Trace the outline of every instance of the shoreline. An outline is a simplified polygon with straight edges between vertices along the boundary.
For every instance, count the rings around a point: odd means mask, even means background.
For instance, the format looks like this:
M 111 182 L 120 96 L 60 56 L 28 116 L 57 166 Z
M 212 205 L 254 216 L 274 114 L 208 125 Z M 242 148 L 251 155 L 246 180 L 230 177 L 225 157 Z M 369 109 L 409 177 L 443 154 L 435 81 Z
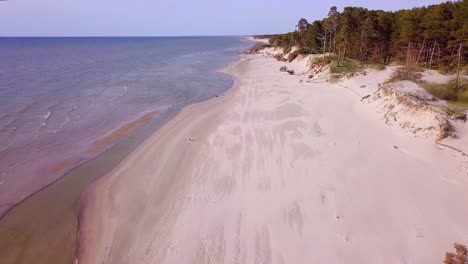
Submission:
M 0 221 L 6 215 L 15 207 L 36 194 L 53 185 L 68 173 L 77 168 L 85 163 L 95 159 L 127 137 L 132 133 L 148 124 L 160 114 L 160 111 L 151 111 L 142 114 L 134 119 L 129 120 L 110 132 L 101 136 L 87 146 L 86 150 L 76 153 L 72 156 L 68 156 L 64 159 L 58 160 L 44 168 L 53 175 L 53 180 L 27 195 L 16 203 L 4 210 L 0 211 Z
M 19 258 L 33 260 L 37 263 L 66 263 L 74 260 L 78 244 L 80 211 L 82 196 L 82 192 L 78 191 L 79 195 L 70 195 L 78 198 L 63 202 L 59 197 L 61 204 L 57 210 L 66 210 L 66 213 L 54 216 L 45 216 L 44 212 L 39 213 L 37 209 L 45 205 L 55 207 L 56 201 L 49 197 L 57 197 L 57 193 L 67 190 L 73 190 L 72 193 L 76 193 L 76 189 L 83 189 L 85 194 L 95 180 L 90 180 L 90 184 L 83 186 L 82 182 L 94 177 L 100 178 L 104 176 L 124 159 L 149 137 L 180 113 L 180 105 L 176 105 L 161 113 L 157 111 L 148 112 L 136 119 L 124 124 L 110 133 L 99 138 L 88 150 L 94 153 L 103 151 L 93 158 L 79 164 L 66 172 L 58 179 L 30 195 L 8 210 L 0 219 L 0 232 L 7 235 L 4 242 L 0 238 L 0 245 L 3 249 L 0 253 L 8 261 Z M 15 243 L 11 243 L 11 238 L 8 230 L 13 226 L 25 234 L 29 233 L 33 237 L 28 239 L 29 246 L 24 245 L 18 246 L 21 241 L 15 238 Z M 48 221 L 38 221 L 39 225 L 51 227 L 47 222 L 54 221 L 60 222 L 58 227 L 54 226 L 52 230 L 44 232 L 43 228 L 36 228 L 37 223 L 30 224 L 35 227 L 28 227 L 31 218 L 24 216 L 28 214 L 32 217 L 38 214 Z M 57 236 L 54 232 L 62 233 L 53 240 L 62 240 L 60 247 L 47 244 L 48 238 L 43 236 Z M 54 262 L 50 262 L 50 258 L 42 258 L 48 254 L 39 253 L 39 251 L 45 251 L 54 256 Z M 68 234 L 71 230 L 76 230 L 76 235 Z M 203 102 L 211 98 L 198 98 Z M 85 180 L 80 174 L 86 174 Z M 64 246 L 65 239 L 69 246 Z M 24 252 L 17 255 L 18 250 Z M 1 246 L 8 242 L 8 246 Z M 224 93 L 231 91 L 232 87 Z M 5 223 L 8 229 L 4 229 Z M 61 248 L 66 251 L 57 250 Z
M 75 204 L 75 198 L 79 198 L 79 194 L 88 181 L 93 181 L 93 177 L 100 177 L 98 171 L 85 176 L 80 175 L 99 160 L 112 155 L 112 150 L 120 145 L 126 145 L 147 126 L 158 118 L 159 111 L 152 111 L 126 123 L 110 133 L 101 137 L 96 141 L 105 140 L 107 144 L 94 145 L 97 151 L 93 153 L 93 157 L 81 162 L 65 171 L 62 176 L 26 197 L 22 201 L 5 211 L 0 220 L 0 234 L 1 256 L 12 263 L 16 259 L 31 259 L 37 254 L 36 263 L 63 263 L 71 260 L 70 253 L 75 251 L 74 245 L 76 237 L 69 232 L 76 229 Z M 44 245 L 51 236 L 69 246 L 57 246 L 63 250 L 54 254 L 54 262 L 42 259 L 43 255 L 38 255 L 38 251 L 43 250 L 47 252 L 57 251 L 55 247 L 47 250 L 49 245 Z M 34 223 L 30 223 L 31 217 L 35 218 Z M 52 222 L 57 222 L 56 226 L 48 224 Z M 113 141 L 108 143 L 109 135 Z M 29 237 L 23 241 L 22 236 Z M 45 213 L 41 208 L 46 207 Z M 18 253 L 23 251 L 28 253 Z
M 79 220 L 80 230 L 83 230 L 79 233 L 77 252 L 76 256 L 79 263 L 87 263 L 87 260 L 82 258 L 88 258 L 87 254 L 91 247 L 88 245 L 93 243 L 100 238 L 95 237 L 96 217 L 102 209 L 101 191 L 98 189 L 102 182 L 112 177 L 112 171 L 116 170 L 124 163 L 128 160 L 133 159 L 133 157 L 138 150 L 144 147 L 145 142 L 149 141 L 151 137 L 156 137 L 161 134 L 165 134 L 167 137 L 167 130 L 172 130 L 174 126 L 179 127 L 185 126 L 180 122 L 186 119 L 191 115 L 193 111 L 197 112 L 211 108 L 212 104 L 217 105 L 229 100 L 239 86 L 239 80 L 237 76 L 232 74 L 230 70 L 244 61 L 242 57 L 240 60 L 229 64 L 226 68 L 219 71 L 220 73 L 227 74 L 232 77 L 234 81 L 233 86 L 221 95 L 199 102 L 188 105 L 182 108 L 178 114 L 149 137 L 135 150 L 129 155 L 116 167 L 110 172 L 97 181 L 90 185 L 81 196 L 81 203 Z M 102 261 L 105 263 L 106 259 Z
M 45 185 L 37 190 L 26 196 L 20 201 L 7 209 L 0 214 L 0 220 L 16 207 L 36 194 L 57 183 L 63 177 L 74 169 L 76 169 L 85 163 L 92 161 L 117 144 L 118 144 L 136 130 L 142 128 L 158 116 L 159 111 L 151 111 L 125 123 L 118 128 L 112 131 L 108 134 L 106 134 L 99 138 L 89 146 L 87 153 L 91 155 L 89 158 L 80 158 L 81 154 L 74 157 L 70 157 L 50 166 L 53 172 L 61 171 L 56 179 Z
M 278 72 L 280 63 L 271 58 L 249 55 L 226 70 L 236 78 L 236 85 L 223 96 L 185 107 L 178 115 L 150 137 L 107 175 L 93 184 L 86 196 L 94 198 L 82 210 L 79 256 L 79 263 L 114 263 L 120 261 L 144 261 L 150 263 L 218 263 L 233 259 L 241 263 L 253 261 L 296 263 L 328 259 L 330 263 L 362 263 L 372 259 L 383 259 L 389 262 L 406 261 L 430 263 L 439 263 L 454 242 L 466 243 L 468 214 L 463 210 L 468 194 L 468 184 L 463 173 L 464 160 L 446 149 L 440 149 L 425 139 L 412 137 L 399 128 L 392 129 L 380 119 L 371 105 L 364 105 L 351 91 L 336 88 L 327 82 L 311 83 L 302 82 L 302 75 L 289 75 Z

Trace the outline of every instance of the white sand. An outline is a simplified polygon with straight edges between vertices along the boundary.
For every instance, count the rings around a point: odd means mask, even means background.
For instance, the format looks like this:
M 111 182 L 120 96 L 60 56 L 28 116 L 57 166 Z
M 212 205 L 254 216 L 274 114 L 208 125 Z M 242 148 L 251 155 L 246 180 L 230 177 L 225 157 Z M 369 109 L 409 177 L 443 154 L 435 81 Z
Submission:
M 109 175 L 94 185 L 88 196 L 90 200 L 81 221 L 81 246 L 79 263 L 293 263 L 441 263 L 454 242 L 468 243 L 468 168 L 467 157 L 422 138 L 416 138 L 399 128 L 386 125 L 372 104 L 364 103 L 353 91 L 319 80 L 307 84 L 305 76 L 293 76 L 279 72 L 280 62 L 260 56 L 249 56 L 247 60 L 234 65 L 227 70 L 238 79 L 237 87 L 224 96 L 188 107 L 149 139 Z

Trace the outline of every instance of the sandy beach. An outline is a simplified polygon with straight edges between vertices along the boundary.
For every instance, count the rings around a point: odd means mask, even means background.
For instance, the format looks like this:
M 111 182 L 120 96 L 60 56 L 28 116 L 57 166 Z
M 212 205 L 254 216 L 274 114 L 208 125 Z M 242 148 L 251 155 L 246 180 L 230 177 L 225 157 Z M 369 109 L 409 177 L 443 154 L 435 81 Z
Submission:
M 468 158 L 461 153 L 434 143 L 432 139 L 420 137 L 385 122 L 375 105 L 365 102 L 354 90 L 319 79 L 308 82 L 305 75 L 291 75 L 278 71 L 284 63 L 262 55 L 249 55 L 225 70 L 236 79 L 236 86 L 224 95 L 186 107 L 174 118 L 149 138 L 108 175 L 93 184 L 82 196 L 78 260 L 79 264 L 112 263 L 279 263 L 442 263 L 445 254 L 455 242 L 468 243 Z M 366 79 L 370 88 L 382 80 Z M 348 81 L 344 86 L 361 85 L 358 81 Z M 458 124 L 461 132 L 468 131 L 465 125 Z

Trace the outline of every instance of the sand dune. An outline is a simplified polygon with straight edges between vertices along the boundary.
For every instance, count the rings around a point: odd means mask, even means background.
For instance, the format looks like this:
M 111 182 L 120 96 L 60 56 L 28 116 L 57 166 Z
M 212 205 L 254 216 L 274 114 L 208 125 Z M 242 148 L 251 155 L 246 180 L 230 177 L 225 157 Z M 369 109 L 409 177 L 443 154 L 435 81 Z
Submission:
M 87 200 L 81 219 L 79 263 L 346 263 L 441 263 L 447 250 L 451 249 L 453 242 L 468 242 L 468 165 L 466 157 L 423 138 L 417 138 L 396 127 L 390 127 L 383 122 L 372 105 L 363 103 L 352 91 L 318 80 L 307 84 L 304 76 L 290 75 L 277 71 L 282 64 L 270 58 L 251 56 L 230 67 L 226 70 L 237 78 L 237 86 L 224 96 L 187 107 L 174 119 L 152 136 L 109 175 L 93 185 L 84 196 Z

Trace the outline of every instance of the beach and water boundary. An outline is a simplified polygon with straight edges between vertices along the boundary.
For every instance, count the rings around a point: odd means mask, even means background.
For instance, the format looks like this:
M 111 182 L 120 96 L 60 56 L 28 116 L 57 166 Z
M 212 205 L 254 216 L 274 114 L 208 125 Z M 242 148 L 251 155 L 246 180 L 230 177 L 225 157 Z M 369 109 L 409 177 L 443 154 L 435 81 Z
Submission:
M 52 168 L 63 171 L 63 176 L 24 198 L 20 203 L 6 211 L 0 220 L 0 257 L 10 263 L 67 263 L 73 260 L 77 243 L 80 203 L 80 194 L 89 184 L 103 176 L 113 168 L 149 136 L 177 114 L 185 105 L 206 100 L 225 91 L 231 87 L 233 82 L 230 76 L 214 72 L 220 66 L 240 57 L 237 54 L 248 41 L 241 37 L 201 38 L 144 38 L 130 39 L 126 38 L 96 39 L 46 39 L 67 45 L 89 45 L 89 41 L 109 45 L 117 50 L 124 44 L 145 48 L 151 53 L 159 54 L 158 45 L 162 45 L 163 51 L 167 43 L 176 43 L 175 48 L 180 47 L 174 61 L 162 61 L 162 65 L 171 66 L 162 71 L 181 77 L 175 82 L 168 83 L 177 101 L 163 101 L 152 93 L 151 97 L 145 98 L 144 105 L 148 105 L 154 99 L 156 108 L 170 103 L 170 108 L 164 107 L 160 110 L 148 112 L 129 120 L 116 129 L 100 137 L 88 148 L 87 153 L 95 158 L 88 160 L 74 160 L 68 159 Z M 136 87 L 146 85 L 152 87 L 166 89 L 159 79 L 152 81 L 144 75 L 152 71 L 148 67 L 141 73 L 145 83 L 136 79 Z M 130 85 L 131 89 L 127 89 L 123 102 L 130 103 L 135 89 L 135 85 Z M 149 61 L 152 57 L 148 56 L 142 60 L 145 64 L 154 65 Z M 193 76 L 193 84 L 188 84 L 187 76 Z M 120 101 L 121 93 L 118 101 L 115 96 L 111 97 L 113 103 Z M 46 40 L 39 39 L 35 41 L 45 45 Z M 192 88 L 182 94 L 185 85 Z M 155 75 L 160 77 L 161 71 L 156 68 Z M 165 73 L 163 79 L 171 79 Z M 179 75 L 177 69 L 183 70 Z M 185 45 L 192 42 L 196 45 Z M 197 70 L 189 70 L 196 66 Z M 117 58 L 123 57 L 118 53 Z M 137 59 L 141 52 L 136 54 Z M 135 74 L 132 78 L 139 77 Z
M 206 100 L 211 97 L 197 97 L 183 104 L 177 104 L 162 112 L 150 112 L 122 126 L 118 129 L 96 141 L 94 145 L 90 150 L 91 154 L 99 153 L 105 148 L 112 144 L 105 152 L 75 167 L 53 182 L 29 196 L 21 202 L 7 211 L 0 220 L 0 256 L 8 263 L 69 263 L 74 260 L 78 243 L 79 227 L 80 201 L 82 192 L 93 182 L 104 176 L 123 160 L 147 138 L 180 112 L 184 105 Z M 224 75 L 224 73 L 215 73 Z

